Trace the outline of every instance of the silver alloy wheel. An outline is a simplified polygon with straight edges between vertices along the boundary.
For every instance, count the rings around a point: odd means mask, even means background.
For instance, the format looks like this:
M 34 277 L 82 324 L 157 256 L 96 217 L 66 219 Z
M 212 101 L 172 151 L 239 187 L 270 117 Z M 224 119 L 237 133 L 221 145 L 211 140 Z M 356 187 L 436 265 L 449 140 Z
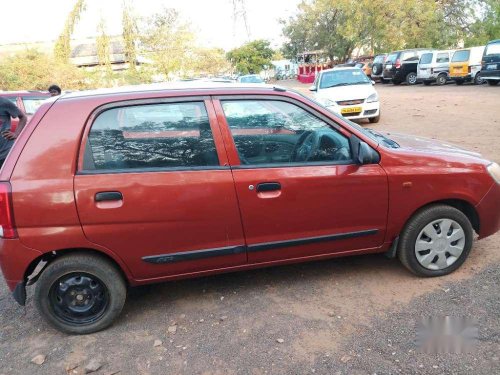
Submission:
M 408 83 L 411 85 L 416 84 L 417 80 L 417 75 L 413 73 L 410 73 L 410 76 L 408 78 Z
M 465 233 L 460 224 L 453 220 L 444 218 L 431 222 L 423 228 L 417 237 L 415 245 L 415 254 L 418 262 L 424 267 L 431 270 L 441 270 L 450 266 L 460 257 L 464 249 L 466 241 Z

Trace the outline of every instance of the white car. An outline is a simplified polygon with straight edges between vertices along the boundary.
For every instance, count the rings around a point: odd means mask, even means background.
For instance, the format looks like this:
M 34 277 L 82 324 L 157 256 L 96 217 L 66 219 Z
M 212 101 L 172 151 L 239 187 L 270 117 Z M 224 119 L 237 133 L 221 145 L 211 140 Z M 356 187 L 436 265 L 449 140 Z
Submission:
M 380 106 L 379 97 L 374 87 L 374 82 L 368 78 L 361 69 L 353 67 L 327 69 L 318 73 L 314 83 L 310 90 L 314 92 L 315 99 L 331 111 L 350 119 L 367 119 L 372 123 L 377 123 L 380 118 Z

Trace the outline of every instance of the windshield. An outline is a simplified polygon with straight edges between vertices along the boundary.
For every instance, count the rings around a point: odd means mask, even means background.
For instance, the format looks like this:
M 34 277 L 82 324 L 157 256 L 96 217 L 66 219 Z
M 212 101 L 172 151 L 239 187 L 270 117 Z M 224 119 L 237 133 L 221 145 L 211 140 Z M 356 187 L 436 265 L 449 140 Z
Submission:
M 494 42 L 496 43 L 491 43 L 487 45 L 485 52 L 485 56 L 498 55 L 500 55 L 500 42 Z
M 250 76 L 244 76 L 240 78 L 240 82 L 243 83 L 261 83 L 265 82 L 258 76 L 254 75 Z
M 468 61 L 470 53 L 470 51 L 468 50 L 463 50 L 459 51 L 456 51 L 453 56 L 452 61 L 453 62 L 463 62 Z
M 370 79 L 359 69 L 349 69 L 345 70 L 337 70 L 333 71 L 325 72 L 321 75 L 320 87 L 318 88 L 322 89 L 339 86 L 353 85 L 366 84 L 371 84 Z
M 389 54 L 386 60 L 386 63 L 394 63 L 397 59 L 398 53 L 391 53 L 393 54 Z
M 425 53 L 427 54 L 423 54 L 421 58 L 419 63 L 422 64 L 430 64 L 432 61 L 433 54 L 431 53 Z
M 36 111 L 47 98 L 48 97 L 23 97 L 23 103 L 25 108 L 26 114 L 33 115 Z

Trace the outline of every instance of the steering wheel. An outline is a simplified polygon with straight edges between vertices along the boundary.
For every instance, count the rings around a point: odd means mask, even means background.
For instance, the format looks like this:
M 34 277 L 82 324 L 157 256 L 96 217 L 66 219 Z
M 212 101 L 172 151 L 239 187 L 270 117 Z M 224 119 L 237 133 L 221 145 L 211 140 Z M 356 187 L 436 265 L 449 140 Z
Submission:
M 316 155 L 319 148 L 321 139 L 320 132 L 314 131 L 307 131 L 302 134 L 298 140 L 296 145 L 292 153 L 291 162 L 301 162 L 308 161 Z

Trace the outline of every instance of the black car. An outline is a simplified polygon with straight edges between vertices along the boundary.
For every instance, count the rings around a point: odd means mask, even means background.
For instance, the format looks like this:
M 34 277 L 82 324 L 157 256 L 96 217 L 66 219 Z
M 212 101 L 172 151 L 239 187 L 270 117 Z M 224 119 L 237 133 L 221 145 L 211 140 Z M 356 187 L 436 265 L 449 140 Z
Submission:
M 489 85 L 494 86 L 498 85 L 500 81 L 500 38 L 489 42 L 486 46 L 483 54 L 482 61 L 482 66 L 480 74 L 482 79 L 486 81 Z
M 393 84 L 397 85 L 405 81 L 409 85 L 413 85 L 417 83 L 417 68 L 419 60 L 422 54 L 429 51 L 428 49 L 411 49 L 409 50 L 404 50 L 392 52 L 387 56 L 384 66 L 382 78 L 385 81 L 392 80 Z
M 388 54 L 380 54 L 375 56 L 372 67 L 372 71 L 371 78 L 375 81 L 380 80 L 382 83 L 387 82 L 382 79 L 383 70 L 385 61 L 386 61 L 387 55 Z

